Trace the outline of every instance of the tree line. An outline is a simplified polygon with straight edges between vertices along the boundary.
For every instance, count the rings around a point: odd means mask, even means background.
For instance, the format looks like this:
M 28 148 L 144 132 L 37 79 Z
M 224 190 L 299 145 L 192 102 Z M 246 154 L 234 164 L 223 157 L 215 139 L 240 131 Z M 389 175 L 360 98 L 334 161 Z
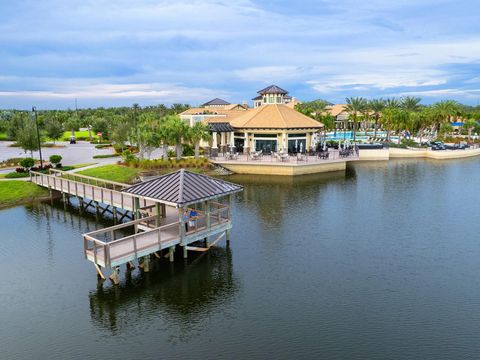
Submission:
M 428 134 L 439 136 L 443 136 L 452 132 L 451 122 L 463 121 L 463 127 L 470 138 L 473 131 L 480 132 L 480 127 L 477 121 L 480 120 L 480 107 L 467 106 L 452 100 L 440 101 L 429 106 L 421 104 L 421 98 L 410 96 L 399 98 L 382 98 L 369 100 L 362 97 L 346 97 L 345 111 L 349 114 L 344 119 L 343 129 L 347 129 L 351 123 L 354 140 L 357 132 L 363 130 L 366 135 L 368 130 L 373 130 L 376 138 L 378 130 L 385 130 L 388 142 L 392 133 L 399 134 L 398 141 L 400 142 L 402 135 L 408 133 L 417 136 L 420 140 Z M 324 99 L 296 104 L 296 109 L 306 115 L 312 117 L 325 125 L 326 130 L 335 130 L 338 123 L 332 115 L 327 111 L 329 104 Z
M 101 108 L 91 109 L 65 110 L 46 110 L 38 111 L 38 122 L 42 140 L 48 139 L 54 142 L 62 138 L 65 132 L 71 132 L 72 137 L 81 128 L 87 129 L 88 135 L 86 140 L 93 141 L 96 133 L 101 133 L 104 141 L 111 143 L 121 152 L 126 148 L 127 144 L 135 146 L 138 150 L 140 159 L 150 156 L 153 150 L 157 148 L 162 149 L 162 157 L 167 156 L 167 148 L 174 145 L 177 158 L 182 157 L 182 148 L 184 144 L 192 144 L 195 148 L 195 156 L 199 157 L 199 144 L 201 140 L 208 140 L 210 135 L 207 127 L 202 122 L 190 127 L 179 118 L 178 114 L 189 108 L 187 104 L 175 104 L 169 107 L 164 105 L 140 107 L 137 103 L 130 107 Z M 33 112 L 23 111 L 5 111 L 0 111 L 0 132 L 4 132 L 7 138 L 14 140 L 26 151 L 38 151 L 38 141 L 35 118 Z

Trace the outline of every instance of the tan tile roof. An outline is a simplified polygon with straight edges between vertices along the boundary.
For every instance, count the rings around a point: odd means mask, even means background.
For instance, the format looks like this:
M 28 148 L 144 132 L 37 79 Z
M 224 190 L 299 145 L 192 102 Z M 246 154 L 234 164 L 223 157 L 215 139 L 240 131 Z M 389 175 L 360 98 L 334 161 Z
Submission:
M 220 108 L 191 108 L 179 114 L 182 115 L 225 115 L 231 117 L 237 116 L 238 114 L 242 114 L 247 110 L 245 109 L 241 110 L 237 110 L 237 108 L 233 109 L 234 108 L 232 105 L 232 109 Z M 237 106 L 239 105 L 237 104 L 233 104 Z
M 336 104 L 334 105 L 333 105 L 329 108 L 326 109 L 327 112 L 336 117 L 337 116 L 343 112 L 346 112 L 345 107 L 346 109 L 346 105 L 344 104 Z
M 244 111 L 243 114 L 235 118 L 230 122 L 233 127 L 240 128 L 269 128 L 282 129 L 305 128 L 322 128 L 323 124 L 306 116 L 295 110 L 283 104 L 273 104 L 271 105 L 264 105 L 257 108 Z

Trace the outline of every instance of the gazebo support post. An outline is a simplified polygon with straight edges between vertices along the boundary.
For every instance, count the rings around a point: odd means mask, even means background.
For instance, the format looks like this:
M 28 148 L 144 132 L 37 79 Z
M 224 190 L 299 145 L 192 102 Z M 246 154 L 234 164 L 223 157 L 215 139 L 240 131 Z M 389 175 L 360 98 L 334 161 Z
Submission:
M 174 262 L 174 248 L 173 246 L 169 248 L 169 260 L 170 262 Z

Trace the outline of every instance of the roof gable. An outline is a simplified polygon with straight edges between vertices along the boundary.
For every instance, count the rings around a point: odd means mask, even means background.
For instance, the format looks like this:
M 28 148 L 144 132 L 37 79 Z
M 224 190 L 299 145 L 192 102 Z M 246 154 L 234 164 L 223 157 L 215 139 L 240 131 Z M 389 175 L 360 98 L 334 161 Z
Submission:
M 230 105 L 230 103 L 222 99 L 219 98 L 215 98 L 205 103 L 201 106 L 221 105 Z

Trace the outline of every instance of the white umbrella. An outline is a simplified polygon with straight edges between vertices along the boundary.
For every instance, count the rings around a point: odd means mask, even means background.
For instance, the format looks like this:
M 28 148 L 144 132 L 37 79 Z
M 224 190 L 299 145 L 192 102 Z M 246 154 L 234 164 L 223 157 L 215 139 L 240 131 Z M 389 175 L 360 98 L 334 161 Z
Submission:
M 300 153 L 304 152 L 303 151 L 303 142 L 301 142 L 300 145 Z
M 326 143 L 324 141 L 323 146 L 323 150 L 326 151 L 327 149 Z
M 295 143 L 295 150 L 297 150 L 298 146 L 298 141 L 296 138 Z

